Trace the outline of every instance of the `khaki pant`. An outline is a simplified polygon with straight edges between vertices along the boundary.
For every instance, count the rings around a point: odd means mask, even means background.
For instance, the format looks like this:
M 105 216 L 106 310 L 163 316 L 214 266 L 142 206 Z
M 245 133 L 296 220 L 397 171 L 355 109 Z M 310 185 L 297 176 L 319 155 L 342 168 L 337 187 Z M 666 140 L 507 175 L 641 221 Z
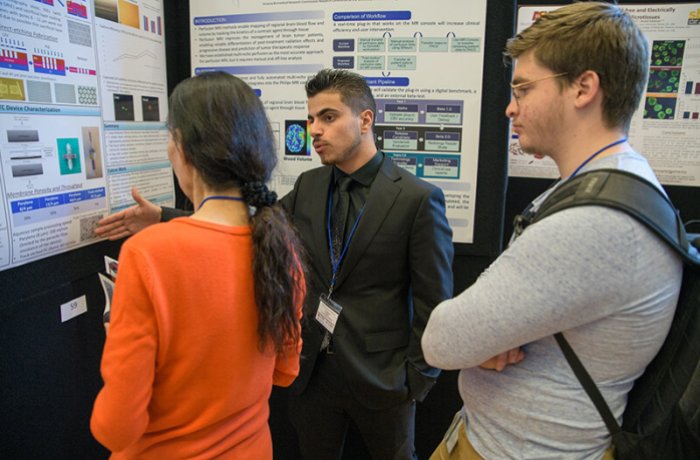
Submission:
M 455 415 L 455 419 L 448 430 L 448 434 L 453 429 L 458 430 L 457 437 L 457 441 L 453 448 L 451 454 L 448 449 L 448 436 L 446 435 L 432 454 L 429 460 L 484 460 L 475 450 L 471 444 L 466 434 L 466 424 L 460 416 L 461 411 Z M 601 460 L 614 460 L 613 449 L 611 446 L 606 451 Z
M 448 436 L 446 436 L 433 453 L 430 458 L 430 460 L 484 460 L 474 449 L 467 437 L 466 432 L 466 426 L 461 417 L 454 429 L 459 431 L 457 441 L 451 453 L 448 450 L 447 442 Z M 459 411 L 455 417 L 456 418 L 461 416 Z M 450 428 L 453 428 L 454 421 Z

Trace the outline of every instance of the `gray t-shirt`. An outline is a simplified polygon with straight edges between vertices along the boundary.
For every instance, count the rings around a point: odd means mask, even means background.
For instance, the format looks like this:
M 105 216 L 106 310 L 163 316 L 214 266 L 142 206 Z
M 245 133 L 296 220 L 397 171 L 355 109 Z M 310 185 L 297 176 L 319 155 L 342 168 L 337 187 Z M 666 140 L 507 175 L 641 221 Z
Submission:
M 561 211 L 527 228 L 480 277 L 474 285 L 453 299 L 442 302 L 433 311 L 422 340 L 424 354 L 429 364 L 446 369 L 460 369 L 459 387 L 468 421 L 467 434 L 475 449 L 486 459 L 560 459 L 565 458 L 600 459 L 610 442 L 607 428 L 567 363 L 552 334 L 562 331 L 598 386 L 615 416 L 621 421 L 627 395 L 634 382 L 661 346 L 669 329 L 680 289 L 683 262 L 671 249 L 642 224 L 622 212 L 598 206 L 584 206 Z M 659 184 L 646 160 L 637 153 L 627 152 L 602 158 L 587 165 L 582 171 L 606 168 L 624 169 Z M 525 351 L 525 360 L 500 372 L 482 369 L 477 366 L 495 355 L 519 346 Z

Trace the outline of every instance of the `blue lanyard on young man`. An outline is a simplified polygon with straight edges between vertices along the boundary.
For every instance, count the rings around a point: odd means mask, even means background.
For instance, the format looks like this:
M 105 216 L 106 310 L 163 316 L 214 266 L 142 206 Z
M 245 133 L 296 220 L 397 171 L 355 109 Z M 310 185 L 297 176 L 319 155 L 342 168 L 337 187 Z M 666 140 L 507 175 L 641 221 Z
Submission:
M 364 204 L 360 211 L 348 235 L 347 239 L 341 252 L 337 258 L 333 247 L 331 233 L 331 221 L 332 207 L 333 187 L 329 188 L 328 206 L 327 231 L 332 270 L 332 276 L 329 289 L 328 298 L 332 294 L 339 270 L 340 265 L 346 253 L 352 238 L 358 225 L 360 219 L 364 211 L 365 207 Z
M 627 141 L 627 137 L 624 137 L 607 145 L 597 151 L 591 155 L 578 166 L 574 171 L 567 179 L 568 180 L 572 178 L 587 164 L 599 155 L 605 151 L 619 144 L 623 143 Z
M 541 195 L 539 198 L 529 204 L 522 213 L 516 216 L 514 220 L 514 228 L 513 235 L 511 238 L 511 242 L 521 234 L 524 228 L 531 220 L 534 216 L 536 208 L 538 208 L 540 203 L 544 200 L 545 196 Z M 603 147 L 591 155 L 578 166 L 566 180 L 573 178 L 587 164 L 603 152 L 617 145 L 627 141 L 627 137 L 624 137 Z M 554 182 L 549 188 L 549 190 L 553 189 L 565 180 L 561 179 Z

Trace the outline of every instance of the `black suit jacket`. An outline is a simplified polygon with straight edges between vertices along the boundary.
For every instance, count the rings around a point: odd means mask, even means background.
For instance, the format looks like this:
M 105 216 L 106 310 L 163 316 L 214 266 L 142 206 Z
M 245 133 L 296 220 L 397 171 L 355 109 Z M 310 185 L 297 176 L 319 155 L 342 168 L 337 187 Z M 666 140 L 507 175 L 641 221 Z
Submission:
M 441 190 L 393 164 L 389 157 L 385 159 L 371 186 L 364 211 L 341 266 L 332 298 L 343 307 L 333 334 L 335 354 L 345 377 L 356 398 L 367 407 L 377 409 L 394 405 L 411 397 L 419 401 L 425 398 L 440 372 L 425 362 L 420 345 L 421 337 L 432 309 L 441 301 L 453 295 L 453 278 L 451 266 L 453 257 L 452 232 L 446 219 L 444 197 Z M 332 273 L 327 234 L 328 189 L 333 177 L 333 167 L 325 166 L 301 174 L 295 184 L 294 189 L 281 200 L 281 205 L 287 210 L 299 232 L 308 256 L 309 270 L 300 374 L 291 387 L 292 393 L 301 394 L 308 384 L 319 352 L 323 328 L 314 320 L 321 293 L 328 293 Z

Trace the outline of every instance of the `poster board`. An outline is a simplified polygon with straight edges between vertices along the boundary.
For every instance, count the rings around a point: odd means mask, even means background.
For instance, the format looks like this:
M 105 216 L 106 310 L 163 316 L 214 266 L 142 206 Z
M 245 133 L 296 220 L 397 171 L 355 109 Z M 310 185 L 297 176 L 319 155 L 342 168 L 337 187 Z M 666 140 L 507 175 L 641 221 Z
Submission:
M 679 186 L 700 187 L 700 3 L 621 3 L 620 7 L 629 13 L 648 39 L 650 52 L 649 77 L 646 91 L 631 121 L 629 140 L 633 148 L 645 156 L 662 184 L 666 186 Z M 556 178 L 560 175 L 552 159 L 536 155 L 526 154 L 520 149 L 516 135 L 511 133 L 509 147 L 509 173 L 511 177 L 538 178 Z M 562 2 L 556 5 L 537 5 L 519 6 L 517 17 L 517 30 L 521 31 L 533 23 L 538 16 L 562 6 Z
M 133 204 L 129 190 L 136 184 L 143 195 L 160 205 L 174 204 L 174 183 L 167 155 L 167 90 L 165 60 L 163 5 L 161 0 L 100 0 L 96 1 L 22 0 L 0 0 L 0 179 L 0 271 L 98 242 L 92 230 L 102 216 Z
M 306 97 L 303 88 L 305 81 L 322 68 L 348 69 L 364 76 L 372 89 L 378 108 L 376 123 L 377 145 L 398 165 L 441 188 L 445 193 L 448 219 L 453 230 L 455 242 L 491 249 L 489 245 L 499 238 L 483 237 L 475 231 L 479 169 L 483 120 L 484 68 L 486 49 L 487 2 L 441 1 L 439 7 L 416 0 L 359 2 L 345 1 L 272 1 L 231 2 L 227 1 L 190 2 L 191 65 L 193 74 L 222 69 L 243 79 L 257 91 L 266 108 L 278 142 L 279 165 L 271 185 L 281 196 L 290 191 L 299 173 L 321 165 L 313 150 L 307 126 Z M 513 9 L 511 2 L 502 2 L 502 7 Z M 499 198 L 498 190 L 488 196 Z M 501 110 L 503 126 L 507 124 Z

